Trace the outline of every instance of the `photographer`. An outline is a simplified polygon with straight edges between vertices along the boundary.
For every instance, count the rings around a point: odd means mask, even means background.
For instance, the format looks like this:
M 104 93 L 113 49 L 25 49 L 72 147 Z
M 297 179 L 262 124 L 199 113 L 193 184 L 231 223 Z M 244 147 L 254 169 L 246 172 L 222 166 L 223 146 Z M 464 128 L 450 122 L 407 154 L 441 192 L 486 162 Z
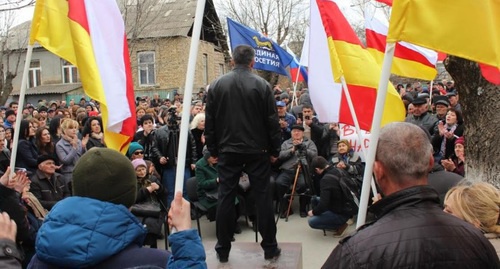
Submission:
M 276 185 L 278 197 L 281 199 L 281 218 L 285 218 L 288 204 L 288 199 L 284 198 L 290 187 L 294 182 L 297 169 L 300 161 L 302 167 L 298 176 L 297 183 L 296 192 L 301 194 L 307 192 L 308 188 L 306 182 L 305 183 L 304 173 L 310 173 L 307 165 L 313 158 L 317 156 L 317 149 L 315 144 L 310 140 L 304 137 L 304 127 L 301 125 L 293 125 L 291 133 L 291 138 L 282 143 L 279 157 L 279 161 L 283 164 L 280 166 L 281 172 L 276 180 Z M 305 196 L 300 196 L 300 217 L 307 217 L 307 213 L 306 208 L 309 198 Z
M 318 149 L 318 155 L 322 156 L 326 158 L 327 154 L 327 149 L 324 145 L 324 128 L 325 130 L 324 124 L 319 122 L 319 121 L 314 115 L 315 113 L 312 105 L 306 103 L 306 104 L 302 105 L 302 113 L 299 113 L 297 120 L 297 124 L 304 126 L 304 136 L 313 141 Z
M 168 124 L 156 130 L 155 137 L 156 145 L 158 145 L 159 154 L 160 158 L 158 163 L 155 163 L 155 167 L 161 172 L 162 178 L 161 183 L 167 190 L 167 206 L 169 206 L 174 197 L 175 181 L 176 170 L 179 145 L 179 126 L 181 120 L 177 113 L 175 105 L 173 106 L 163 115 L 163 120 Z M 184 174 L 184 182 L 191 176 L 191 171 L 194 171 L 195 166 L 197 159 L 196 148 L 196 144 L 190 131 L 188 134 L 188 141 L 186 157 L 186 162 Z

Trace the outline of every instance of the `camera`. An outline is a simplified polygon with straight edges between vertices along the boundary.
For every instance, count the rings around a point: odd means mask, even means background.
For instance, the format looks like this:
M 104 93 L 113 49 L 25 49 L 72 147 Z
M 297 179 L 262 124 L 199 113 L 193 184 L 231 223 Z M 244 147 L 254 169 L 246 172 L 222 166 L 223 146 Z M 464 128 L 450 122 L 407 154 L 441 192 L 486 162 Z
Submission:
M 168 120 L 167 124 L 168 124 L 170 128 L 175 129 L 178 127 L 178 122 L 176 122 L 182 118 L 177 115 L 177 109 L 176 107 L 172 107 L 167 110 Z

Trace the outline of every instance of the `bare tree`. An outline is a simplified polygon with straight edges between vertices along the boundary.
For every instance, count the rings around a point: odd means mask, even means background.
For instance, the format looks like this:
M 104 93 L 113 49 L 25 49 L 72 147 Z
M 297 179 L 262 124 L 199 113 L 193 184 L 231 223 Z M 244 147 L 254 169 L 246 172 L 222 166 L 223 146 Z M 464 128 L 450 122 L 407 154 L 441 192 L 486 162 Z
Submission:
M 30 6 L 34 5 L 35 1 L 36 0 L 1 0 L 0 3 L 0 12 L 7 11 L 12 11 L 17 10 Z
M 0 78 L 0 104 L 4 104 L 7 100 L 13 89 L 12 81 L 17 76 L 20 63 L 21 57 L 25 51 L 27 44 L 30 23 L 25 23 L 18 26 L 17 25 L 15 31 L 12 27 L 15 15 L 13 10 L 0 11 L 0 63 L 2 63 L 0 66 Z
M 487 181 L 500 187 L 500 167 L 498 164 L 500 160 L 500 118 L 498 112 L 500 109 L 500 86 L 492 84 L 483 78 L 477 63 L 453 56 L 449 56 L 445 61 L 445 67 L 455 82 L 459 95 L 465 122 L 465 133 L 466 177 L 470 180 Z

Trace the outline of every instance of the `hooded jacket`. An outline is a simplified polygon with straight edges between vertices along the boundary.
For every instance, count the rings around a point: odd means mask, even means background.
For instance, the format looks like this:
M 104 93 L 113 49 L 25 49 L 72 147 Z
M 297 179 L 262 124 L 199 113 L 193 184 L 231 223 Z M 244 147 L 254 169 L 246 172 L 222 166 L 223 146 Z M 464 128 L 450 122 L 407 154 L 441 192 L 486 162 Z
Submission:
M 130 250 L 137 246 L 136 251 L 150 250 L 140 248 L 146 234 L 146 230 L 142 225 L 129 211 L 125 206 L 82 197 L 69 197 L 56 204 L 47 216 L 44 223 L 38 233 L 36 243 L 36 255 L 30 264 L 30 268 L 40 268 L 43 263 L 60 268 L 76 268 L 95 267 L 109 258 L 125 250 L 130 255 Z M 149 265 L 161 265 L 166 266 L 169 253 L 164 251 L 158 251 L 156 259 L 147 261 Z M 121 266 L 108 264 L 107 268 L 124 268 L 128 266 Z M 134 258 L 147 262 L 142 255 Z M 47 266 L 41 268 L 52 268 Z

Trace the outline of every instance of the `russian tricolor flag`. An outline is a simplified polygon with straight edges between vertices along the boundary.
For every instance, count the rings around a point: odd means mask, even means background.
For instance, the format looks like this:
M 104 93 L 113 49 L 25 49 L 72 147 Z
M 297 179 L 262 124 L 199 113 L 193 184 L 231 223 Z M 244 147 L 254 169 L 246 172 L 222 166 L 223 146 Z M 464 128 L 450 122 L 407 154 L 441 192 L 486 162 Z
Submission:
M 304 82 L 305 80 L 306 84 L 308 80 L 308 76 L 306 67 L 301 65 L 300 64 L 292 50 L 286 44 L 286 50 L 289 54 L 293 56 L 293 60 L 291 62 L 289 66 L 290 70 L 290 75 L 293 82 Z M 300 73 L 299 71 L 300 68 Z

